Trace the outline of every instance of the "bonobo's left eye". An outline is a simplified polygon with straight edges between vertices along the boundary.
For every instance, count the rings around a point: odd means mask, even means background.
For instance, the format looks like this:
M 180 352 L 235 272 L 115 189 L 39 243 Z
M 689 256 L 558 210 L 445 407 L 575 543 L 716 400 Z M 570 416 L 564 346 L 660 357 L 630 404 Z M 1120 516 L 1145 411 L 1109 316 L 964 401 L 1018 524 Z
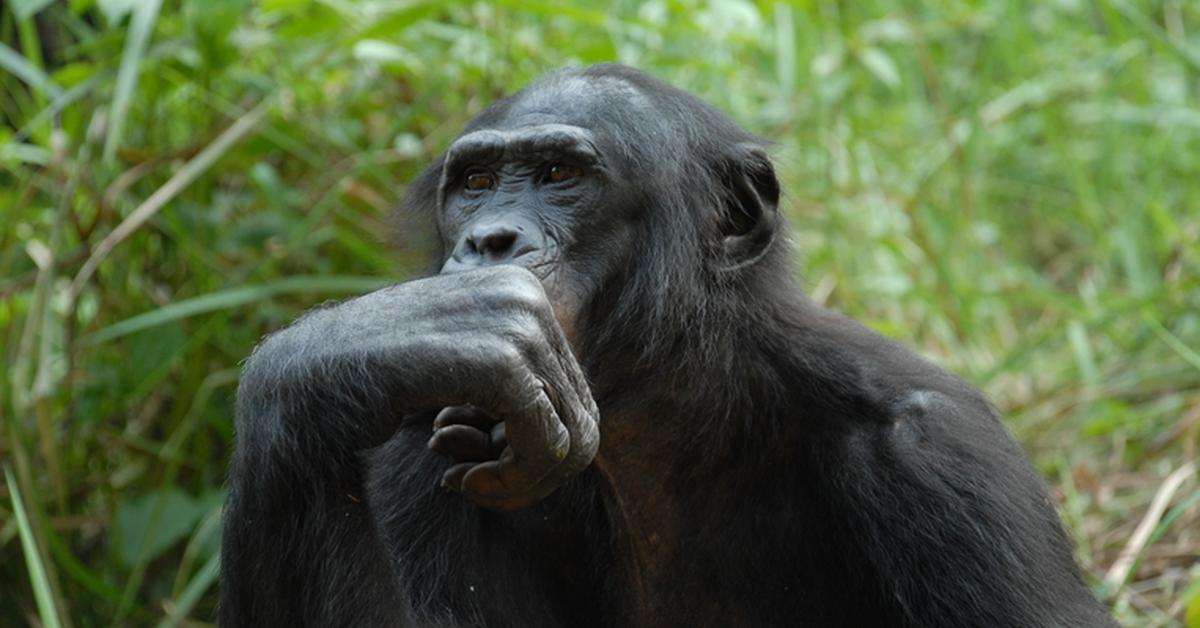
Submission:
M 473 169 L 466 174 L 465 181 L 465 188 L 471 191 L 479 191 L 491 188 L 495 182 L 494 176 L 490 173 L 481 169 Z
M 583 174 L 582 169 L 578 167 L 561 163 L 557 163 L 550 165 L 546 173 L 546 181 L 553 183 L 561 183 L 578 177 Z

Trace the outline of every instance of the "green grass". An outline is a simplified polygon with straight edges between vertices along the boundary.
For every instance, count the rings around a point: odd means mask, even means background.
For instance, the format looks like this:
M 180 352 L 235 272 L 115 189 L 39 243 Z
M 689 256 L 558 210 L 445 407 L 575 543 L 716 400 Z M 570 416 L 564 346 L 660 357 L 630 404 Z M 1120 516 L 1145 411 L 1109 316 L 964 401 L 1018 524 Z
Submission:
M 402 248 L 387 249 L 388 213 L 413 174 L 438 153 L 466 119 L 497 97 L 556 67 L 618 59 L 706 97 L 752 130 L 773 140 L 804 279 L 814 296 L 911 345 L 986 389 L 1052 485 L 1091 582 L 1125 626 L 1200 626 L 1200 481 L 1185 469 L 1200 449 L 1200 5 L 1187 0 L 909 1 L 526 3 L 397 2 L 24 0 L 0 5 L 0 340 L 5 365 L 0 390 L 0 458 L 7 464 L 0 502 L 0 622 L 71 626 L 189 624 L 212 620 L 222 485 L 231 444 L 231 410 L 238 365 L 258 339 L 312 305 L 410 275 L 422 264 L 420 234 L 401 233 Z

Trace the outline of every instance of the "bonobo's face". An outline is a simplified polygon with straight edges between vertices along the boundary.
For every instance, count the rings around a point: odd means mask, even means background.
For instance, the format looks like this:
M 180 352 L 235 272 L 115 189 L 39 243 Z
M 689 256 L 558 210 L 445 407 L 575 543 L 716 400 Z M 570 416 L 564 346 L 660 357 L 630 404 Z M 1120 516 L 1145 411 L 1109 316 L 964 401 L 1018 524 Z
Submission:
M 621 177 L 603 131 L 589 127 L 578 115 L 597 105 L 583 91 L 558 89 L 524 94 L 499 115 L 459 137 L 447 150 L 438 193 L 439 227 L 447 253 L 441 272 L 457 272 L 490 265 L 511 264 L 527 267 L 541 279 L 569 338 L 574 335 L 581 309 L 630 250 L 631 204 L 613 182 Z M 574 111 L 575 119 L 549 111 Z

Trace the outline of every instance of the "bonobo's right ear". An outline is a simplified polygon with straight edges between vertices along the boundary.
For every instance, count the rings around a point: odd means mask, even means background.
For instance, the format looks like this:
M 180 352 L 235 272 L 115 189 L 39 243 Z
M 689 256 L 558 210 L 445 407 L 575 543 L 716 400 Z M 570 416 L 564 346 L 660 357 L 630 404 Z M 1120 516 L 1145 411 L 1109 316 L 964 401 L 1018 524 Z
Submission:
M 439 183 L 442 174 L 444 155 L 439 157 L 410 182 L 400 202 L 393 211 L 392 222 L 391 244 L 398 250 L 416 250 L 429 252 L 431 257 L 427 273 L 434 275 L 441 266 L 444 245 L 438 229 L 437 218 L 440 201 Z
M 721 246 L 723 256 L 720 270 L 735 270 L 757 262 L 769 249 L 776 235 L 780 186 L 769 158 L 763 148 L 754 144 L 744 143 L 735 146 L 728 156 L 722 177 L 726 192 L 720 227 L 722 239 Z

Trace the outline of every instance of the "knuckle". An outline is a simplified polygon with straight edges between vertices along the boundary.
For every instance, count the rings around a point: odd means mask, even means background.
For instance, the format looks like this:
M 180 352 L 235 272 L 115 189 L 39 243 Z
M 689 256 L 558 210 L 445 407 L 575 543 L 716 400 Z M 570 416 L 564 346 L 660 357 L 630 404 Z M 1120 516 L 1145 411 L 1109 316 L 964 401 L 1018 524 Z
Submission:
M 501 279 L 509 283 L 522 283 L 536 285 L 540 283 L 534 274 L 526 268 L 511 264 L 500 264 L 489 268 L 489 270 L 496 278 Z
M 523 313 L 511 320 L 505 330 L 505 336 L 510 341 L 520 350 L 525 351 L 536 349 L 545 343 L 544 335 L 536 318 Z
M 533 312 L 538 312 L 549 309 L 548 299 L 540 282 L 528 270 L 510 266 L 520 274 L 506 274 L 502 279 L 499 290 L 499 297 L 506 306 L 520 311 Z
M 523 365 L 524 359 L 522 351 L 514 344 L 510 342 L 497 342 L 489 351 L 489 361 L 504 371 L 510 372 L 515 371 Z

